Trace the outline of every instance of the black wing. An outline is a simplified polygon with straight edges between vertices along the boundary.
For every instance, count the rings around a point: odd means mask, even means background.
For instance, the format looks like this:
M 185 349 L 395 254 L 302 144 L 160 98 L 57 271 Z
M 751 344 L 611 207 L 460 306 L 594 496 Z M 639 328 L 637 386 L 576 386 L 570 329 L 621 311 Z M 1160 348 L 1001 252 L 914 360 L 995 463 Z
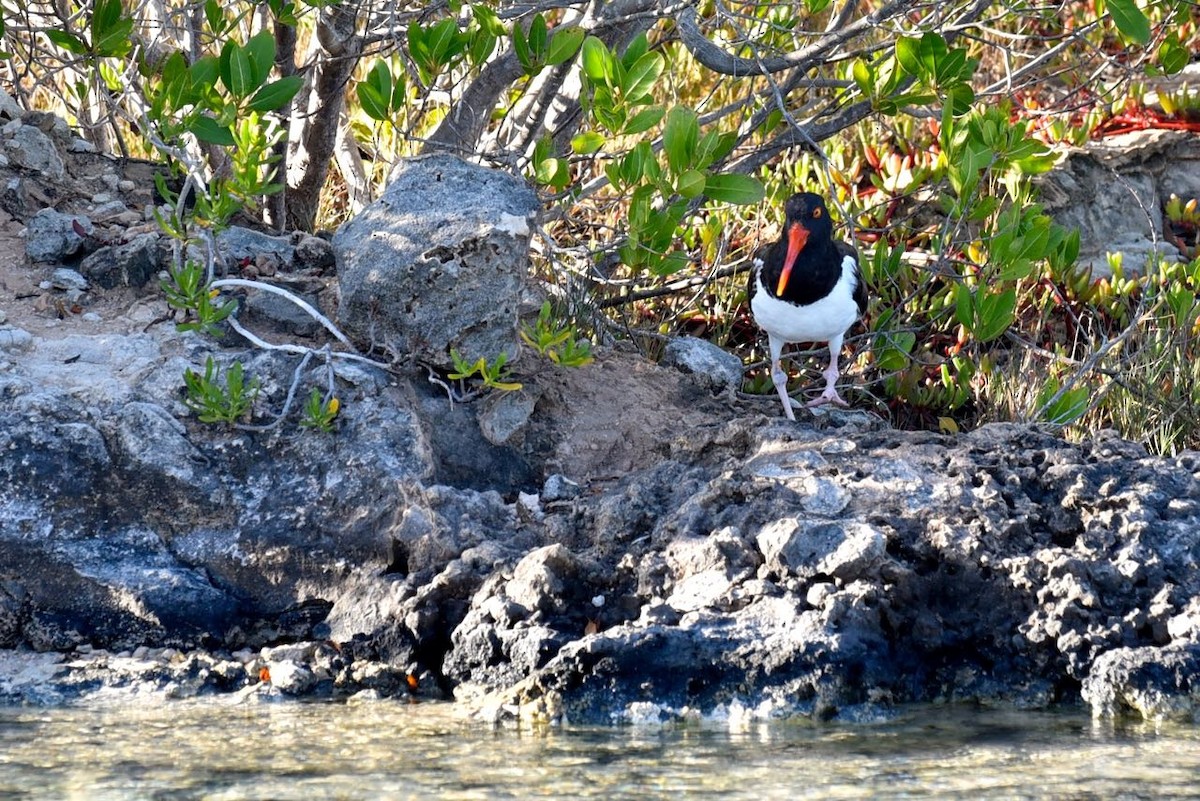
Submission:
M 854 260 L 854 273 L 856 282 L 853 296 L 858 308 L 860 316 L 866 312 L 868 298 L 866 285 L 862 278 L 857 250 L 847 243 L 840 241 L 835 241 L 835 247 L 840 257 L 851 256 Z

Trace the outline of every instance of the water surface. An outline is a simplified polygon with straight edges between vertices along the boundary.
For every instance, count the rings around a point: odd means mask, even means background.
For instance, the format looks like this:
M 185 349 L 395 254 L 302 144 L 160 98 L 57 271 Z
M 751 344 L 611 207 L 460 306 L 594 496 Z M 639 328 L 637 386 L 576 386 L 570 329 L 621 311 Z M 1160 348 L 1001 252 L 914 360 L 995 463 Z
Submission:
M 459 718 L 448 704 L 381 701 L 352 704 L 209 700 L 199 701 L 113 701 L 69 708 L 0 707 L 0 798 L 109 799 L 416 799 L 639 798 L 784 799 L 936 798 L 953 799 L 1145 799 L 1200 798 L 1200 729 L 1094 723 L 1086 713 L 1041 713 L 924 707 L 907 711 L 887 723 L 851 725 L 779 720 L 735 729 L 716 723 L 660 726 L 548 728 L 534 731 L 489 727 Z

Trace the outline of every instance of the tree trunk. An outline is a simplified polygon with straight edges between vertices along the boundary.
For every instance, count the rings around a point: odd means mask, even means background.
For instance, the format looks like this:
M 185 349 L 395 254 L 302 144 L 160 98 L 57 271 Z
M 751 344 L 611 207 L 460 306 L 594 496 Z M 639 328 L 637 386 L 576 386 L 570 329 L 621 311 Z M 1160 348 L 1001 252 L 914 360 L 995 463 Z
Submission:
M 299 128 L 299 136 L 293 139 L 288 168 L 288 186 L 286 202 L 286 219 L 290 228 L 309 231 L 314 229 L 322 189 L 337 140 L 337 130 L 344 106 L 345 87 L 363 53 L 363 37 L 357 32 L 361 2 L 348 2 L 323 9 L 317 26 L 315 47 L 318 55 L 314 66 L 306 104 L 296 112 L 303 115 L 301 120 L 293 119 L 293 135 Z

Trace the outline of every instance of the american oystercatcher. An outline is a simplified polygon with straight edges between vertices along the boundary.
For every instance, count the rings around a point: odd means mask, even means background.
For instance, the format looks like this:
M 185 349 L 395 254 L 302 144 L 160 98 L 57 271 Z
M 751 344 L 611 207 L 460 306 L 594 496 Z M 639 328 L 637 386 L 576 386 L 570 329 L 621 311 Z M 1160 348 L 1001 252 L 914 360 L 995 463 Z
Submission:
M 845 333 L 865 310 L 867 299 L 865 286 L 861 278 L 856 252 L 850 245 L 832 239 L 832 223 L 823 199 L 814 193 L 798 193 L 786 200 L 784 233 L 779 240 L 759 250 L 749 277 L 748 296 L 752 313 L 759 326 L 767 332 L 771 359 L 771 378 L 783 404 L 787 419 L 795 420 L 786 386 L 787 376 L 779 363 L 783 345 L 796 342 L 828 342 L 831 357 L 829 367 L 823 373 L 826 383 L 824 391 L 807 405 L 813 407 L 828 403 L 847 406 L 834 387 L 840 375 L 838 363 Z

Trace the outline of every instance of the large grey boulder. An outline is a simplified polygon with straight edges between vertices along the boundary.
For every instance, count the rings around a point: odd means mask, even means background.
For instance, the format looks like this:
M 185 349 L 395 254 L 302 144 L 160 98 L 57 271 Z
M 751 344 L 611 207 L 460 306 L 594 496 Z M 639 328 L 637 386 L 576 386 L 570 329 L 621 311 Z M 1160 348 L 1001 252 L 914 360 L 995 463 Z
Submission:
M 430 452 L 419 422 L 384 372 L 350 365 L 336 367 L 342 404 L 338 436 L 314 432 L 283 437 L 199 426 L 176 418 L 183 365 L 199 367 L 209 355 L 228 368 L 231 356 L 209 350 L 197 336 L 171 336 L 165 344 L 185 350 L 182 357 L 162 353 L 163 342 L 144 336 L 123 338 L 77 337 L 40 341 L 0 383 L 7 404 L 0 412 L 0 607 L 19 610 L 7 624 L 0 610 L 0 634 L 39 649 L 69 647 L 79 642 L 128 647 L 144 642 L 195 642 L 200 636 L 224 636 L 240 619 L 276 616 L 315 598 L 337 597 L 332 588 L 354 570 L 385 571 L 393 558 L 390 524 L 408 486 L 430 478 Z M 270 352 L 239 356 L 249 375 L 261 380 L 263 407 L 279 409 L 293 379 L 299 357 Z M 324 376 L 304 375 L 310 385 Z
M 341 298 L 338 313 L 341 328 L 364 344 L 382 346 L 395 357 L 446 367 L 453 365 L 449 353 L 451 347 L 472 361 L 482 357 L 490 361 L 503 352 L 514 358 L 519 344 L 517 313 L 526 288 L 531 224 L 539 207 L 535 193 L 523 182 L 505 173 L 477 166 L 448 155 L 435 155 L 400 162 L 384 195 L 339 230 L 333 238 Z
M 1195 137 L 1183 132 L 1152 130 L 1112 137 L 1069 151 L 1056 168 L 1040 177 L 1037 181 L 1046 210 L 1060 224 L 1080 231 L 1080 263 L 1091 268 L 1096 278 L 1110 274 L 1106 253 L 1121 253 L 1126 272 L 1141 272 L 1147 259 L 1157 254 L 1173 261 L 1179 258 L 1178 248 L 1164 240 L 1163 206 L 1172 193 L 1185 199 L 1200 196 L 1200 146 Z

